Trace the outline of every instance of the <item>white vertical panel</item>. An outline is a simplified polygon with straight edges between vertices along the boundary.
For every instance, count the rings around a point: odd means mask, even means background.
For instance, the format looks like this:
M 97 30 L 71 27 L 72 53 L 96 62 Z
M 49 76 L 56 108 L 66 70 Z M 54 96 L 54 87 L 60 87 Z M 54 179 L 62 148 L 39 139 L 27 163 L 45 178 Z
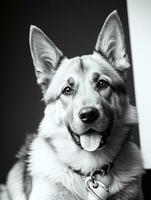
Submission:
M 151 168 L 151 0 L 127 0 L 128 15 L 130 32 L 130 38 L 131 44 L 132 56 L 134 75 L 135 85 L 136 99 L 139 117 L 140 137 L 141 148 L 143 155 L 145 164 L 145 168 Z

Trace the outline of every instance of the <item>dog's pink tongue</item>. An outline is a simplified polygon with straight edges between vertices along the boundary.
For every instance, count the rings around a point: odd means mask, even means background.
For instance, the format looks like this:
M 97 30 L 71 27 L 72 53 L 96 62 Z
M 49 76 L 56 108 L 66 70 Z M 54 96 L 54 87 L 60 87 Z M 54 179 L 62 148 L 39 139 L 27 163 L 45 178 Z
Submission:
M 80 137 L 80 141 L 81 145 L 83 148 L 84 149 L 88 151 L 95 151 L 99 146 L 101 141 L 101 137 L 97 134 L 95 133 L 91 133 L 93 134 L 90 134 L 86 135 L 88 134 L 82 135 Z

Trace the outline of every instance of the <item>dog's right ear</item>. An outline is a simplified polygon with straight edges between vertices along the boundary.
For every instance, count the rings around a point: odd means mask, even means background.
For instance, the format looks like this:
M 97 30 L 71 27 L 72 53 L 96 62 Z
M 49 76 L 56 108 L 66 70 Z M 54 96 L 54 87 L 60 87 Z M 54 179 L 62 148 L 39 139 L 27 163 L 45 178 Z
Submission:
M 126 51 L 126 47 L 125 42 L 124 31 L 118 14 L 117 11 L 113 11 L 107 18 L 99 35 L 97 41 L 95 48 L 95 50 L 105 57 L 116 69 L 116 70 L 120 72 L 124 79 L 127 75 L 127 70 L 130 66 L 129 60 Z
M 52 77 L 56 70 L 63 55 L 62 53 L 54 44 L 40 29 L 35 26 L 32 25 L 30 28 L 30 35 L 29 39 L 31 54 L 32 55 L 33 63 L 35 67 L 35 71 L 37 79 L 37 82 L 40 86 L 42 90 L 43 95 L 47 89 Z

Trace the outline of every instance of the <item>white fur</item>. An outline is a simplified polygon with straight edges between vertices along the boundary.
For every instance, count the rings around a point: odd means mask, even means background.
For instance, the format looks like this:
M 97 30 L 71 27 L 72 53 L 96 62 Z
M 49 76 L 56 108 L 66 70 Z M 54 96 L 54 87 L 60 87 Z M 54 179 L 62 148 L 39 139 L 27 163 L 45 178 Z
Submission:
M 33 177 L 38 177 L 39 181 L 43 182 L 46 178 L 48 185 L 52 185 L 56 183 L 61 183 L 68 189 L 72 192 L 75 193 L 83 199 L 86 199 L 86 188 L 84 184 L 84 180 L 78 175 L 73 172 L 55 156 L 52 150 L 45 143 L 42 138 L 38 138 L 34 143 L 32 147 L 33 149 L 31 155 L 31 161 L 30 170 Z M 109 187 L 112 194 L 118 192 L 124 187 L 126 183 L 132 181 L 136 177 L 142 173 L 142 162 L 138 148 L 132 143 L 127 142 L 124 146 L 119 157 L 115 160 L 114 165 L 114 169 L 112 173 L 104 177 L 99 177 L 104 184 Z M 71 155 L 75 160 L 79 166 L 85 163 L 85 167 L 90 165 L 90 164 L 94 166 L 95 164 L 91 158 L 87 159 L 84 154 L 81 160 L 82 163 L 80 163 L 80 159 L 77 160 L 78 154 L 76 158 L 75 155 Z M 99 156 L 96 160 L 99 161 Z
M 23 175 L 24 163 L 20 162 L 17 162 L 9 173 L 8 175 L 7 188 L 9 192 L 8 194 L 10 195 L 11 199 L 16 200 L 26 200 L 26 198 L 22 188 L 23 188 Z

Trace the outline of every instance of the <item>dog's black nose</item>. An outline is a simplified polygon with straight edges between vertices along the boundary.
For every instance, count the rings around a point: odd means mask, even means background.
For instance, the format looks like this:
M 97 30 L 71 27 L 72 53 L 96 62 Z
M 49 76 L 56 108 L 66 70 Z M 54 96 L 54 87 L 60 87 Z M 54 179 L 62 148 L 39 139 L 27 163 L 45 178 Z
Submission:
M 83 123 L 87 123 L 90 124 L 95 122 L 99 116 L 99 112 L 96 108 L 92 107 L 86 107 L 82 108 L 79 112 L 79 117 Z

